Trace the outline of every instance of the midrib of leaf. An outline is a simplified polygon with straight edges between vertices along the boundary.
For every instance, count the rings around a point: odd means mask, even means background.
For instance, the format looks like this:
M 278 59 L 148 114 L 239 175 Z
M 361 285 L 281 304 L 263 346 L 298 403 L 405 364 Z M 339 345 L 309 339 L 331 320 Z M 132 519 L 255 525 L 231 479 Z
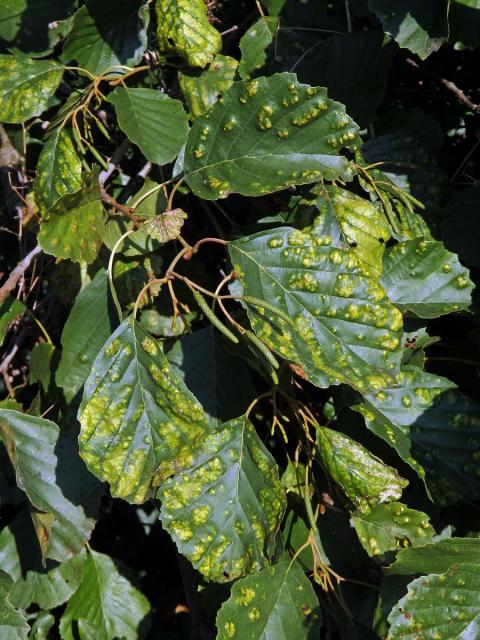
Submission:
M 98 601 L 99 599 L 100 606 L 102 613 L 102 619 L 104 622 L 103 626 L 105 631 L 107 631 L 105 623 L 106 619 L 104 604 L 104 601 L 102 597 L 103 593 L 101 587 L 100 578 L 96 561 L 92 555 L 90 556 L 94 565 L 95 574 L 96 576 L 99 596 Z
M 146 416 L 151 438 L 152 438 L 152 446 L 151 453 L 153 453 L 154 459 L 156 458 L 152 428 L 152 426 L 148 412 L 147 412 L 145 399 L 144 390 L 141 380 L 138 355 L 137 342 L 137 337 L 135 331 L 135 319 L 132 324 L 132 329 L 134 340 L 134 347 L 135 359 L 138 381 L 141 393 L 142 401 L 144 407 L 144 411 Z M 144 457 L 144 460 L 142 470 L 142 476 L 147 462 L 148 455 Z M 125 465 L 129 457 L 125 456 L 123 469 L 125 470 Z
M 268 623 L 272 613 L 278 609 L 278 602 L 285 586 L 287 578 L 295 560 L 292 560 L 289 565 L 283 579 L 280 587 L 278 591 L 278 596 L 275 600 L 275 603 L 271 610 L 269 615 L 265 617 L 265 623 L 262 630 L 262 636 Z M 277 617 L 281 620 L 281 615 Z M 284 635 L 286 638 L 285 634 Z

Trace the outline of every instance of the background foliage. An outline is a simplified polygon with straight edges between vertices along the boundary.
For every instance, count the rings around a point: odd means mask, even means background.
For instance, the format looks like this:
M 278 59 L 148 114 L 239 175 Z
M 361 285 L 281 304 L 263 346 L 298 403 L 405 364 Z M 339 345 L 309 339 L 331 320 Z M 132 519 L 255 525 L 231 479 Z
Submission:
M 475 285 L 479 276 L 479 90 L 480 3 L 475 0 L 261 0 L 104 0 L 0 0 L 0 149 L 2 277 L 0 287 L 0 637 L 7 640 L 224 639 L 462 640 L 480 638 L 480 481 L 479 310 Z

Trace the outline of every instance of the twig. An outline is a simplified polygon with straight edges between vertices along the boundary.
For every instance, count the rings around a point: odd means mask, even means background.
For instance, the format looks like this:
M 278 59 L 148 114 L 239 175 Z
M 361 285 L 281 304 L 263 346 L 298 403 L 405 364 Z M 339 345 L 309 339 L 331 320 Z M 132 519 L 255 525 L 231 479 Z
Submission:
M 120 203 L 114 198 L 111 196 L 102 188 L 101 194 L 101 198 L 104 203 L 110 206 L 119 211 L 129 218 L 134 224 L 134 228 L 138 228 L 140 223 L 140 218 L 134 214 L 132 208 Z
M 444 78 L 439 74 L 420 65 L 411 58 L 407 58 L 406 61 L 413 69 L 427 77 L 434 79 L 451 93 L 462 103 L 472 111 L 476 113 L 480 112 L 480 105 L 476 104 L 453 82 Z
M 0 302 L 3 302 L 14 288 L 15 288 L 20 279 L 29 267 L 33 259 L 42 252 L 42 248 L 37 244 L 16 266 L 12 271 L 5 282 L 0 288 Z
M 129 141 L 126 137 L 121 144 L 114 152 L 108 163 L 108 168 L 100 172 L 99 177 L 99 182 L 102 187 L 110 177 L 115 170 L 117 165 L 123 157 L 129 146 Z

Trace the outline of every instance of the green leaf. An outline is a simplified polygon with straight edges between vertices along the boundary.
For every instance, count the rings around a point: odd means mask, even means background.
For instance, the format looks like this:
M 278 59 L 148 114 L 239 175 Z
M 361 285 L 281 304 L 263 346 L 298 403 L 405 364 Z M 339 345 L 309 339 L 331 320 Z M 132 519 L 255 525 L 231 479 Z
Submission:
M 81 549 L 89 538 L 95 522 L 91 515 L 98 503 L 98 484 L 87 472 L 79 457 L 71 437 L 62 435 L 58 426 L 53 422 L 11 410 L 0 409 L 0 433 L 15 471 L 18 485 L 26 494 L 30 502 L 37 511 L 32 514 L 43 556 L 63 562 Z
M 12 581 L 8 575 L 0 571 L 0 632 L 2 640 L 27 640 L 30 628 L 26 620 L 24 613 L 15 609 L 9 601 L 8 595 L 12 585 Z
M 331 247 L 332 237 L 323 232 L 322 219 L 318 218 L 310 228 L 300 231 L 287 227 L 282 227 L 241 239 L 229 244 L 231 260 L 246 295 L 263 300 L 279 309 L 277 313 L 247 304 L 250 319 L 253 329 L 264 342 L 283 357 L 301 366 L 304 375 L 314 384 L 323 388 L 335 384 L 346 383 L 361 391 L 377 388 L 391 383 L 400 363 L 402 318 L 400 312 L 389 302 L 383 289 L 375 280 L 364 274 L 351 251 Z
M 361 445 L 342 433 L 323 427 L 317 427 L 317 445 L 320 457 L 327 471 L 336 483 L 340 485 L 347 496 L 363 512 L 368 511 L 370 507 L 380 503 L 390 502 L 399 498 L 404 488 L 408 485 L 408 481 L 400 477 L 395 469 L 385 464 Z
M 391 626 L 387 640 L 417 640 L 420 632 L 423 640 L 436 640 L 440 638 L 449 638 L 449 640 L 468 640 L 480 637 L 480 606 L 478 598 L 480 587 L 480 564 L 461 564 L 441 575 L 434 574 L 414 580 L 408 586 L 408 593 L 398 603 L 388 617 Z
M 157 0 L 155 6 L 157 18 L 157 34 L 160 50 L 167 52 L 173 52 L 184 58 L 190 67 L 204 67 L 213 60 L 216 54 L 220 52 L 222 47 L 221 34 L 209 23 L 207 6 L 203 0 L 177 0 L 173 2 L 169 0 Z
M 25 312 L 26 308 L 23 302 L 11 295 L 8 295 L 6 299 L 0 302 L 0 346 L 1 346 L 6 336 L 9 326 L 14 320 Z
M 35 620 L 32 625 L 31 632 L 29 636 L 29 640 L 49 640 L 52 627 L 55 623 L 55 619 L 53 615 L 47 612 L 43 611 L 44 612 L 39 612 Z
M 200 74 L 195 75 L 179 72 L 178 76 L 181 90 L 185 97 L 191 116 L 195 118 L 206 113 L 222 94 L 230 88 L 233 82 L 238 65 L 238 61 L 229 56 L 217 55 L 213 60 L 207 69 L 203 70 Z
M 307 184 L 324 178 L 331 180 L 338 178 L 349 180 L 352 176 L 351 164 L 338 153 L 342 147 L 354 149 L 359 145 L 358 127 L 346 114 L 343 106 L 327 98 L 325 89 L 297 83 L 296 74 L 283 73 L 248 81 L 235 82 L 220 101 L 216 103 L 208 114 L 195 120 L 187 141 L 184 165 L 187 182 L 197 196 L 209 200 L 226 197 L 231 193 L 254 196 L 273 192 L 295 184 Z
M 117 87 L 114 92 L 109 95 L 108 99 L 115 107 L 120 128 L 140 149 L 145 157 L 152 162 L 162 165 L 174 160 L 186 142 L 189 130 L 188 119 L 181 102 L 172 98 L 157 90 L 145 88 L 126 89 L 125 87 Z
M 239 46 L 241 53 L 241 60 L 239 66 L 239 73 L 242 79 L 247 79 L 257 70 L 264 66 L 267 58 L 266 54 L 266 50 L 273 40 L 276 31 L 279 25 L 278 18 L 274 17 L 262 16 L 247 30 L 240 40 Z
M 52 376 L 52 361 L 55 351 L 54 345 L 45 342 L 43 343 L 39 343 L 34 346 L 31 352 L 29 366 L 29 380 L 30 384 L 39 383 L 45 392 L 48 392 Z
M 459 41 L 465 45 L 471 47 L 477 47 L 480 43 L 480 0 L 451 0 L 449 4 L 450 36 L 451 41 Z
M 110 304 L 109 285 L 107 273 L 102 269 L 97 272 L 93 281 L 80 291 L 64 326 L 61 339 L 62 347 L 61 357 L 56 373 L 56 384 L 63 389 L 66 398 L 69 403 L 83 385 L 90 372 L 95 358 L 115 327 L 115 321 Z
M 299 640 L 318 637 L 321 614 L 317 598 L 311 584 L 296 561 L 283 561 L 275 565 L 267 568 L 254 575 L 244 578 L 233 585 L 230 598 L 223 604 L 217 616 L 217 640 L 230 640 L 234 638 L 254 640 L 263 640 L 269 638 L 277 640 Z
M 334 241 L 335 246 L 342 248 L 350 247 L 366 273 L 373 276 L 379 277 L 383 271 L 382 260 L 385 249 L 385 244 L 390 238 L 390 228 L 385 216 L 381 210 L 369 201 L 341 188 L 333 187 L 320 188 L 314 187 L 313 192 L 318 193 L 320 197 L 311 203 L 318 208 L 320 213 L 325 217 L 324 226 L 334 226 L 335 220 L 339 228 L 338 232 L 335 228 L 329 229 L 335 237 L 339 235 L 338 241 Z
M 221 423 L 243 414 L 256 395 L 249 370 L 243 360 L 231 353 L 226 342 L 214 326 L 210 325 L 200 330 L 184 336 L 174 344 L 173 348 L 166 354 L 169 362 L 177 367 L 187 386 L 202 405 L 212 425 Z
M 15 607 L 26 609 L 33 603 L 44 609 L 54 608 L 64 603 L 73 595 L 80 583 L 82 578 L 85 556 L 82 552 L 64 563 L 60 564 L 50 560 L 43 566 L 39 547 L 30 515 L 27 509 L 23 509 L 0 533 L 0 567 L 11 576 L 13 583 L 9 598 Z
M 207 432 L 192 464 L 183 473 L 170 479 L 159 489 L 158 496 L 162 502 L 161 516 L 162 523 L 172 536 L 179 549 L 208 580 L 223 583 L 262 569 L 272 557 L 275 544 L 275 536 L 285 511 L 285 493 L 279 481 L 277 465 L 262 443 L 249 419 L 243 416 L 213 428 Z
M 434 318 L 455 311 L 466 310 L 470 307 L 473 284 L 469 277 L 469 271 L 460 264 L 457 256 L 446 250 L 441 242 L 416 239 L 398 243 L 386 252 L 384 259 L 384 273 L 381 281 L 387 292 L 389 299 L 402 311 L 411 311 L 421 318 Z
M 406 547 L 422 545 L 431 542 L 435 532 L 429 522 L 429 518 L 425 513 L 411 509 L 405 505 L 398 502 L 393 502 L 388 504 L 380 504 L 373 507 L 369 513 L 361 513 L 357 512 L 352 515 L 351 522 L 357 532 L 359 539 L 369 556 L 374 556 L 382 554 L 388 551 L 396 550 Z
M 36 168 L 37 174 L 34 185 L 35 202 L 42 213 L 46 212 L 64 195 L 78 191 L 82 185 L 82 164 L 72 140 L 70 133 L 64 129 L 58 127 L 47 141 L 39 157 Z
M 75 594 L 69 601 L 60 622 L 60 633 L 62 640 L 73 640 L 77 637 L 74 631 L 74 622 L 83 619 L 96 630 L 98 640 L 110 640 L 114 638 L 122 638 L 126 640 L 140 640 L 145 637 L 149 627 L 150 606 L 147 599 L 132 583 L 124 566 L 106 555 L 90 550 L 85 566 L 83 580 Z
M 84 184 L 76 193 L 63 195 L 47 213 L 41 223 L 38 239 L 43 250 L 48 254 L 63 258 L 69 258 L 75 262 L 94 262 L 103 239 L 105 228 L 104 212 L 102 203 L 100 199 L 100 187 L 98 181 L 98 170 L 95 170 L 84 178 Z
M 202 408 L 172 369 L 156 342 L 136 321 L 129 316 L 108 340 L 94 361 L 91 373 L 85 384 L 83 397 L 79 412 L 79 419 L 82 425 L 79 442 L 81 455 L 92 472 L 98 477 L 109 482 L 112 495 L 134 502 L 144 502 L 151 488 L 157 486 L 177 469 L 187 468 L 192 461 L 196 443 L 204 437 L 208 424 Z
M 328 87 L 329 95 L 345 105 L 348 113 L 362 126 L 366 126 L 374 120 L 385 91 L 387 78 L 393 56 L 396 49 L 392 41 L 380 32 L 370 30 L 333 36 L 324 43 L 312 67 L 312 79 L 315 84 Z
M 285 3 L 285 0 L 262 0 L 262 4 L 266 7 L 270 15 L 278 15 L 282 10 Z
M 480 406 L 459 392 L 452 381 L 406 365 L 400 372 L 395 385 L 365 396 L 365 402 L 354 408 L 364 416 L 368 428 L 395 448 L 400 457 L 412 467 L 424 480 L 433 498 L 440 504 L 451 504 L 465 499 L 472 500 L 480 496 L 480 480 L 477 473 L 478 457 L 480 453 Z
M 464 563 L 473 563 L 480 564 L 480 538 L 447 538 L 422 546 L 400 550 L 395 561 L 387 570 L 388 574 L 403 575 L 411 575 L 446 572 L 450 567 L 460 565 Z
M 0 122 L 9 123 L 20 123 L 40 114 L 46 109 L 49 101 L 57 89 L 63 74 L 63 67 L 52 61 L 44 60 L 40 61 L 32 60 L 23 56 L 0 55 Z
M 105 74 L 123 65 L 134 66 L 140 61 L 147 45 L 146 31 L 148 24 L 148 12 L 143 10 L 144 6 L 143 0 L 122 0 L 122 2 L 106 3 L 93 0 L 86 0 L 85 5 L 79 8 L 75 15 L 72 28 L 63 50 L 62 59 L 65 63 L 76 62 L 78 66 L 98 76 Z
M 74 10 L 75 0 L 35 0 L 34 8 L 28 0 L 3 0 L 0 4 L 0 38 L 5 46 L 12 52 L 18 51 L 37 57 L 51 52 L 54 47 Z M 52 23 L 60 23 L 59 27 L 55 28 Z
M 448 31 L 448 15 L 447 3 L 443 0 L 370 0 L 370 8 L 376 15 L 382 23 L 384 30 L 395 38 L 400 47 L 409 49 L 412 53 L 416 53 L 421 59 L 426 59 L 430 54 L 439 49 L 446 39 Z

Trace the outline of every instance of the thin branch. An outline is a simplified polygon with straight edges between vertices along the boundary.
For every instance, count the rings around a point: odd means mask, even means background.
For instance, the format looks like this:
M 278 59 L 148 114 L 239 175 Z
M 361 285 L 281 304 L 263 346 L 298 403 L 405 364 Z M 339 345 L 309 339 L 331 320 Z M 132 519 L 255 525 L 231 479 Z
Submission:
M 444 78 L 439 74 L 420 65 L 411 58 L 407 58 L 406 61 L 413 69 L 427 77 L 434 79 L 456 97 L 458 101 L 462 103 L 475 113 L 480 112 L 480 105 L 476 104 L 453 82 Z
M 16 266 L 12 271 L 5 282 L 0 288 L 0 302 L 2 302 L 14 289 L 25 272 L 30 266 L 32 260 L 42 252 L 42 248 L 37 244 Z
M 115 170 L 118 163 L 120 162 L 128 148 L 130 143 L 126 137 L 121 144 L 114 152 L 108 163 L 108 169 L 101 171 L 99 175 L 99 183 L 103 186 L 110 177 Z

